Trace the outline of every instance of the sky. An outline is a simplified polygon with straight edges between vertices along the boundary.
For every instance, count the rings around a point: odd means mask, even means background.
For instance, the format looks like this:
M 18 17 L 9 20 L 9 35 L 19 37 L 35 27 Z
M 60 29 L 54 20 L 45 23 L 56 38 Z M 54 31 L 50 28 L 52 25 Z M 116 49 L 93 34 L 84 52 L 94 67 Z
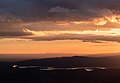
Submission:
M 120 51 L 120 0 L 0 0 L 0 54 L 35 54 L 57 53 L 85 54 L 92 54 L 111 53 L 119 53 Z M 47 57 L 51 57 L 49 54 Z M 42 56 L 38 56 L 39 59 Z M 13 56 L 11 55 L 11 57 L 15 57 Z M 20 56 L 23 57 L 25 56 Z M 34 56 L 29 56 L 32 57 Z

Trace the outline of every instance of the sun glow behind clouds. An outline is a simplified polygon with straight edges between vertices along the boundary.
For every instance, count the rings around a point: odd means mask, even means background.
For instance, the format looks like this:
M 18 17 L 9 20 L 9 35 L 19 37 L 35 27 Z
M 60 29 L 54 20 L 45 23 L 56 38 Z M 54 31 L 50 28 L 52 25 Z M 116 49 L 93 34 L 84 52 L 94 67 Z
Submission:
M 105 16 L 101 18 L 94 19 L 94 21 L 93 21 L 95 25 L 104 25 L 108 23 L 108 22 L 120 24 L 120 16 L 118 15 L 112 15 L 110 16 Z
M 77 24 L 91 24 L 89 23 L 99 26 L 106 25 L 108 23 L 113 23 L 120 24 L 120 15 L 112 15 L 108 16 L 104 16 L 100 18 L 96 18 L 92 20 L 88 21 L 76 21 L 70 23 Z
M 59 35 L 70 34 L 83 35 L 93 35 L 106 36 L 120 36 L 120 29 L 116 29 L 106 30 L 92 30 L 78 31 L 34 31 L 27 29 L 22 30 L 26 33 L 30 33 L 34 35 L 31 36 L 46 36 Z
M 79 40 L 85 42 L 101 43 L 105 42 L 103 41 L 112 42 L 120 42 L 120 29 L 103 30 L 92 30 L 76 31 L 35 31 L 27 29 L 22 30 L 26 33 L 29 33 L 33 35 L 24 37 L 26 39 L 32 39 L 34 41 L 48 41 L 63 40 L 73 40 L 71 41 L 75 40 Z

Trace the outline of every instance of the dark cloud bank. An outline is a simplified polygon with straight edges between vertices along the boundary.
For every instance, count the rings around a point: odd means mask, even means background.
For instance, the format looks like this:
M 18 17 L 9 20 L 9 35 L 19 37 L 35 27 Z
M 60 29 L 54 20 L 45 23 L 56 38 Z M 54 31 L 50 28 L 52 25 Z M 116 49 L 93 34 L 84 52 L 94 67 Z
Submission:
M 118 0 L 0 0 L 0 13 L 8 12 L 16 16 L 20 17 L 25 20 L 29 21 L 34 20 L 69 20 L 67 19 L 74 20 L 86 20 L 91 19 L 97 17 L 101 17 L 102 15 L 102 11 L 109 12 L 106 9 L 113 11 L 118 11 L 120 10 L 119 5 L 120 7 L 120 1 Z

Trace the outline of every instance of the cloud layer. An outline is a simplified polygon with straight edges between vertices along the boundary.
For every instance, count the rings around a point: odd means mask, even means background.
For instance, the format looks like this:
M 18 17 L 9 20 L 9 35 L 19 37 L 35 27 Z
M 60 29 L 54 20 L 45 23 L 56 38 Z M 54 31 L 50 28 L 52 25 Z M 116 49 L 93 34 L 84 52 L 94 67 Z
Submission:
M 94 18 L 99 17 L 105 16 L 110 14 L 113 13 L 118 13 L 120 9 L 119 6 L 120 1 L 116 0 L 84 0 L 10 0 L 12 1 L 4 0 L 0 0 L 0 13 L 8 12 L 13 14 L 13 15 L 21 17 L 22 19 L 26 21 L 35 20 L 67 20 L 71 19 L 76 20 L 85 20 Z
M 118 0 L 0 0 L 0 38 L 8 37 L 12 38 L 16 36 L 17 37 L 21 37 L 21 36 L 29 39 L 30 38 L 37 41 L 42 40 L 57 40 L 76 39 L 86 41 L 94 41 L 98 40 L 107 41 L 115 41 L 119 42 L 119 35 L 114 36 L 113 35 L 111 32 L 111 35 L 103 36 L 105 35 L 95 35 L 99 33 L 93 34 L 92 35 L 90 34 L 96 31 L 89 31 L 91 33 L 89 34 L 75 34 L 79 32 L 72 33 L 70 32 L 76 27 L 68 28 L 72 25 L 77 26 L 79 25 L 84 28 L 87 27 L 91 30 L 91 28 L 89 27 L 108 26 L 106 27 L 110 26 L 110 28 L 114 26 L 119 26 L 120 22 L 120 1 Z M 25 37 L 33 34 L 31 32 L 27 33 L 22 30 L 26 28 L 32 30 L 30 31 L 35 30 L 38 35 L 39 30 L 40 31 L 41 31 L 43 35 L 48 33 L 46 33 L 42 31 L 52 31 L 51 33 L 49 32 L 49 35 L 52 34 L 51 36 L 47 36 L 43 37 L 39 36 L 33 37 Z M 54 24 L 49 26 L 49 24 L 44 24 L 44 26 L 39 22 L 44 21 L 54 22 Z M 61 33 L 61 30 L 59 29 L 63 28 L 62 30 L 66 30 L 67 31 L 71 33 L 69 33 Z M 55 33 L 59 33 L 59 32 L 62 34 L 55 34 L 54 33 L 55 30 L 58 32 L 55 32 Z M 102 31 L 98 31 L 101 33 L 102 34 Z M 68 26 L 70 26 L 69 27 L 65 27 Z M 113 33 L 115 32 L 117 31 L 114 31 Z M 80 32 L 80 33 L 84 33 L 82 32 Z
M 96 30 L 92 31 L 93 30 L 85 31 L 33 31 L 26 29 L 24 31 L 25 33 L 29 33 L 33 34 L 31 36 L 27 36 L 22 39 L 29 39 L 35 41 L 47 41 L 62 40 L 80 40 L 84 42 L 88 42 L 101 43 L 104 41 L 107 41 L 120 42 L 120 29 L 114 29 L 103 31 Z

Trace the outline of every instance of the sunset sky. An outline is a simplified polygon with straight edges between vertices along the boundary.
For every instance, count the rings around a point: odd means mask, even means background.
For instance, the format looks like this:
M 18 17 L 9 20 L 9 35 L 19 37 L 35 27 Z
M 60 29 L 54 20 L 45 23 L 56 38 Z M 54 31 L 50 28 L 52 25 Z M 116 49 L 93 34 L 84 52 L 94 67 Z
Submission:
M 112 53 L 119 53 L 120 51 L 120 0 L 0 0 L 0 54 L 36 54 L 57 53 L 63 53 L 82 54 L 91 54 Z

